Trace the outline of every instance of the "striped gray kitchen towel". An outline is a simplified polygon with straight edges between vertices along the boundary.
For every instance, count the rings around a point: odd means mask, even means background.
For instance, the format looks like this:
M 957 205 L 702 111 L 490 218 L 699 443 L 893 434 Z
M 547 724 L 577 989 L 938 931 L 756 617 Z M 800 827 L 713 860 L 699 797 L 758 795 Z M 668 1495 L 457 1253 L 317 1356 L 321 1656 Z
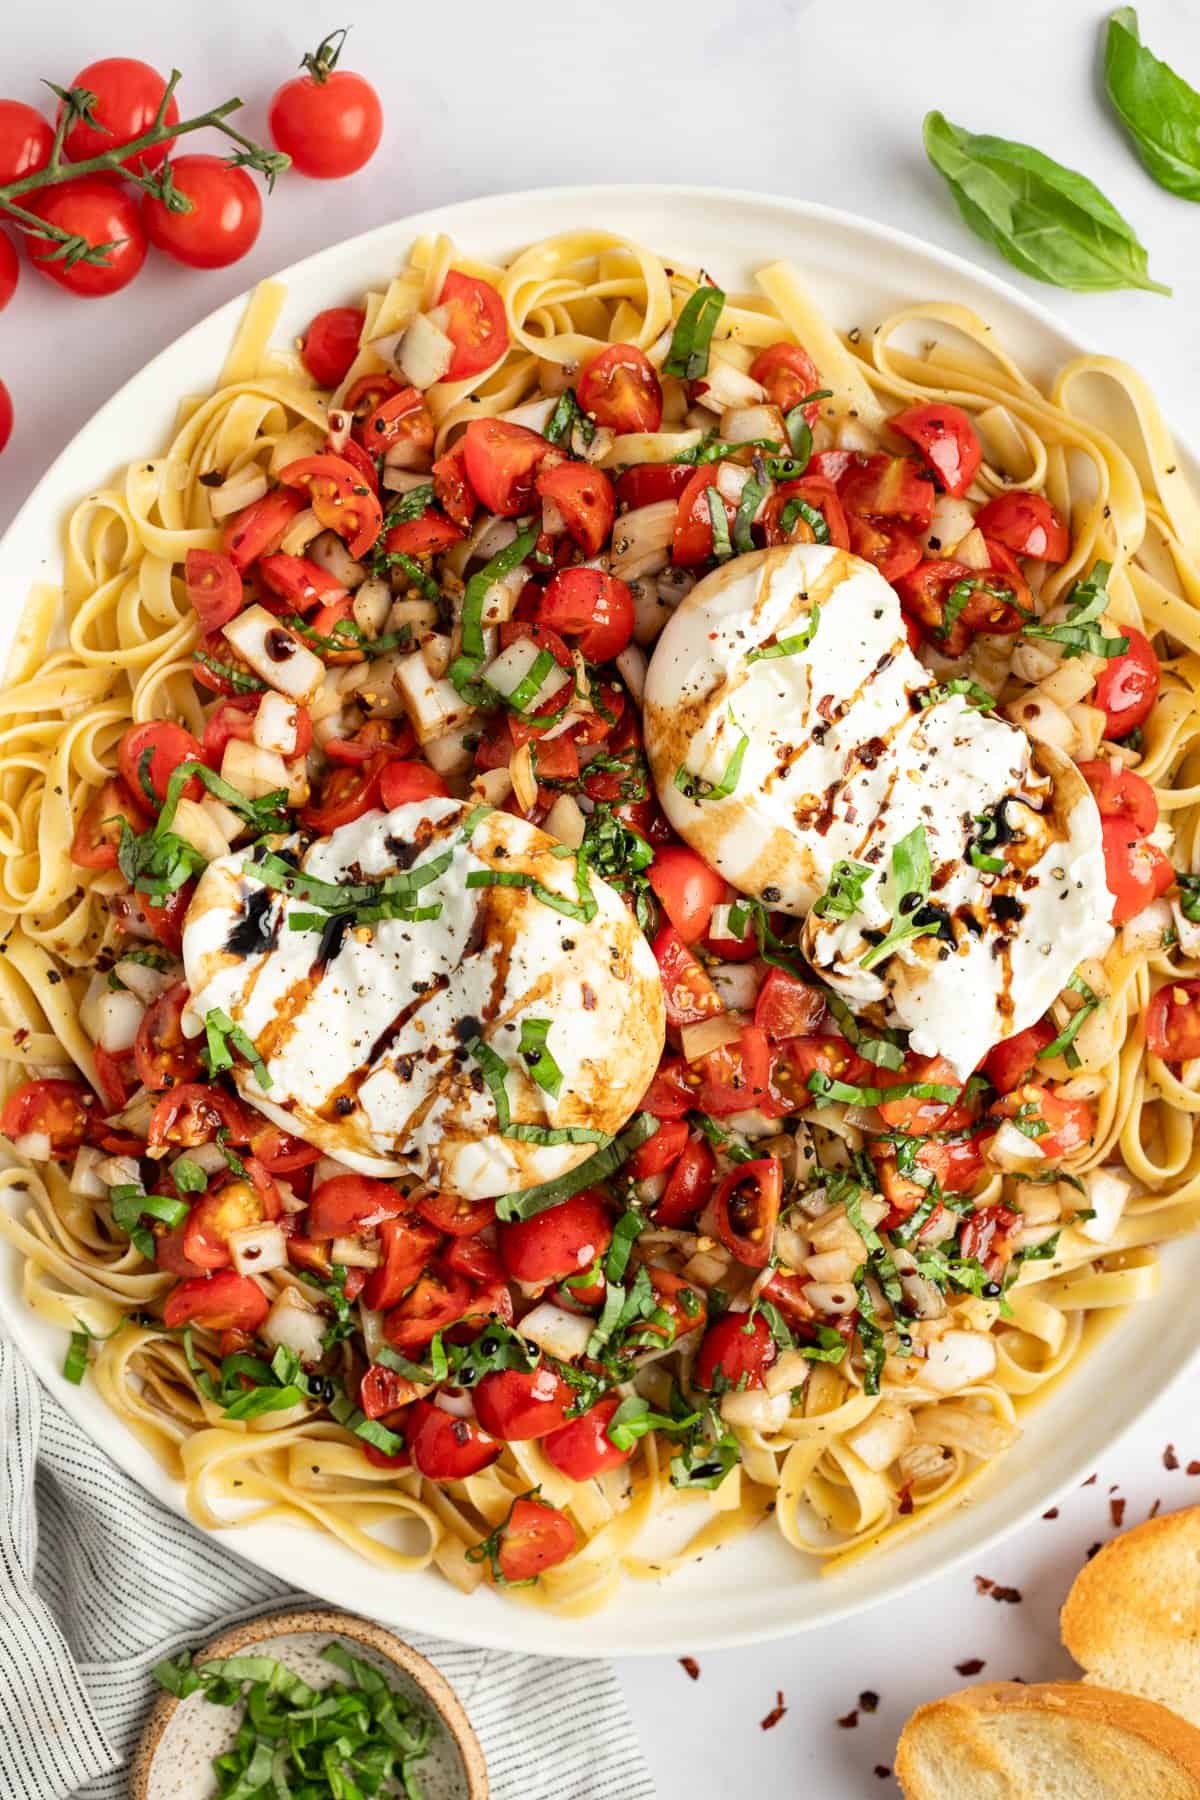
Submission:
M 4 1800 L 125 1800 L 125 1768 L 156 1690 L 150 1670 L 158 1658 L 198 1644 L 236 1620 L 309 1599 L 252 1567 L 148 1496 L 82 1433 L 36 1380 L 14 1347 L 0 1338 L 0 1793 Z M 653 1800 L 654 1790 L 613 1671 L 602 1664 L 543 1659 L 462 1647 L 408 1633 L 410 1642 L 444 1671 L 469 1712 L 487 1759 L 494 1800 Z

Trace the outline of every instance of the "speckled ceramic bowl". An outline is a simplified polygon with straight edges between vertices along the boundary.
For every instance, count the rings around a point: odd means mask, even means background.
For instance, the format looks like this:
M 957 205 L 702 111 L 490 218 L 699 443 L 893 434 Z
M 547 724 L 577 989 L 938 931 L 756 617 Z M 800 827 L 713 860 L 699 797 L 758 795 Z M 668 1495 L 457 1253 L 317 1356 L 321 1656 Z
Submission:
M 489 1786 L 484 1758 L 471 1724 L 453 1689 L 431 1663 L 380 1626 L 345 1612 L 296 1610 L 264 1616 L 231 1629 L 208 1644 L 195 1660 L 230 1657 L 249 1651 L 278 1658 L 310 1685 L 320 1688 L 338 1677 L 338 1671 L 320 1656 L 330 1640 L 342 1640 L 355 1655 L 376 1666 L 403 1695 L 423 1705 L 438 1723 L 428 1756 L 418 1765 L 418 1778 L 425 1800 L 488 1800 Z M 164 1693 L 150 1713 L 131 1766 L 129 1800 L 210 1800 L 216 1788 L 210 1762 L 232 1744 L 241 1709 L 212 1706 L 198 1692 L 181 1701 Z

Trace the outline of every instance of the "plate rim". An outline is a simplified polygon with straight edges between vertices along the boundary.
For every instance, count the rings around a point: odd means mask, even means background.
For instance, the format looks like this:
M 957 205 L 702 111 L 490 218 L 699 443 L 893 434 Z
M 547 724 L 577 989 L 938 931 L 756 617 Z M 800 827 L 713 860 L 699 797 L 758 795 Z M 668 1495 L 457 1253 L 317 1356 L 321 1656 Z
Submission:
M 351 266 L 391 240 L 438 228 L 454 234 L 455 219 L 485 206 L 494 213 L 497 233 L 506 229 L 511 215 L 517 242 L 530 241 L 520 226 L 521 215 L 571 205 L 586 223 L 589 211 L 619 213 L 623 205 L 662 204 L 665 237 L 669 237 L 671 202 L 712 206 L 717 237 L 721 212 L 740 207 L 774 212 L 793 227 L 822 224 L 937 266 L 951 284 L 964 282 L 985 290 L 1055 340 L 1067 356 L 1102 353 L 1083 333 L 992 269 L 898 228 L 847 210 L 772 192 L 704 183 L 566 183 L 471 197 L 391 220 L 319 249 L 260 279 L 293 284 L 322 263 Z M 1074 1487 L 1092 1462 L 1096 1447 L 1082 1443 L 1061 1479 L 1047 1484 L 1034 1499 L 931 1566 L 882 1580 L 876 1593 L 823 1604 L 802 1616 L 726 1624 L 714 1633 L 671 1622 L 669 1607 L 662 1609 L 663 1626 L 629 1639 L 592 1646 L 572 1629 L 588 1622 L 520 1608 L 495 1596 L 472 1595 L 468 1619 L 448 1623 L 419 1601 L 400 1625 L 485 1648 L 591 1660 L 736 1648 L 820 1629 L 904 1596 L 1013 1535 Z M 121 384 L 59 451 L 15 513 L 0 539 L 1 556 L 51 512 L 56 556 L 61 556 L 61 512 L 87 489 L 58 494 L 76 456 L 98 450 L 132 387 L 173 364 L 224 322 L 230 341 L 258 281 L 196 320 Z M 183 1503 L 182 1486 L 154 1463 L 147 1469 L 144 1446 L 116 1414 L 85 1400 L 85 1391 L 66 1382 L 37 1333 L 37 1317 L 0 1271 L 0 1321 L 42 1383 L 84 1433 L 153 1499 L 194 1524 Z M 295 1586 L 295 1566 L 273 1547 L 246 1549 L 256 1528 L 218 1532 L 195 1526 L 230 1554 Z M 1180 1383 L 1200 1357 L 1200 1332 L 1140 1395 L 1140 1405 L 1106 1442 L 1115 1443 L 1137 1424 L 1142 1412 Z M 350 1595 L 337 1579 L 308 1581 L 318 1569 L 306 1566 L 303 1587 L 336 1606 L 371 1607 L 370 1595 Z M 1185 435 L 1172 433 L 1181 455 L 1194 466 L 1197 458 Z M 592 1618 L 620 1616 L 620 1595 L 605 1612 Z M 44 567 L 28 570 L 29 582 L 47 578 Z M 168 394 L 177 403 L 184 391 L 177 382 Z M 97 467 L 92 484 L 111 478 Z M 360 1569 L 369 1573 L 376 1566 L 361 1558 Z M 395 1624 L 397 1608 L 382 1611 Z M 4 660 L 16 645 L 15 629 Z

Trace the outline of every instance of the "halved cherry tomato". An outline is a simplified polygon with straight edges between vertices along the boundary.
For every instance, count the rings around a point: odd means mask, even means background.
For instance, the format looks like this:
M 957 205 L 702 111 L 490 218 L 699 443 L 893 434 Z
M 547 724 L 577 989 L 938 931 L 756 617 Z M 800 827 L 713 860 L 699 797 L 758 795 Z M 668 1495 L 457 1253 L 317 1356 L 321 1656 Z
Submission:
M 330 760 L 351 766 L 359 766 L 381 756 L 403 758 L 410 756 L 416 742 L 408 722 L 387 719 L 370 719 L 349 737 L 328 739 L 323 746 L 326 755 Z
M 1001 1205 L 979 1207 L 964 1221 L 959 1238 L 959 1252 L 963 1258 L 979 1260 L 993 1280 L 998 1278 L 1011 1258 L 1012 1248 L 1010 1241 L 1020 1223 L 1020 1215 Z
M 415 452 L 414 462 L 432 449 L 434 440 L 433 419 L 420 390 L 410 385 L 387 397 L 360 423 L 360 440 L 367 454 L 373 457 L 385 454 L 403 442 Z
M 750 1267 L 761 1268 L 769 1263 L 782 1194 L 782 1166 L 778 1157 L 767 1157 L 741 1163 L 729 1171 L 718 1185 L 714 1201 L 715 1228 L 723 1244 L 738 1260 Z
M 201 687 L 219 695 L 232 696 L 265 690 L 265 685 L 250 669 L 249 665 L 219 632 L 203 634 L 193 652 L 192 678 Z
M 1155 992 L 1146 1011 L 1146 1044 L 1151 1053 L 1169 1062 L 1179 1062 L 1200 1056 L 1200 980 L 1194 979 L 1168 981 Z
M 927 402 L 910 407 L 889 419 L 891 428 L 909 439 L 922 453 L 946 493 L 956 497 L 964 496 L 982 461 L 982 448 L 969 416 L 960 407 L 944 402 Z
M 656 372 L 642 351 L 629 343 L 611 344 L 585 365 L 575 390 L 579 406 L 602 426 L 619 433 L 657 432 L 662 422 L 663 404 L 662 389 Z
M 854 1086 L 869 1081 L 874 1084 L 875 1068 L 857 1054 L 846 1040 L 832 1033 L 789 1039 L 781 1044 L 772 1061 L 770 1078 L 772 1087 L 791 1108 L 811 1105 L 813 1096 L 808 1086 L 809 1078 L 816 1072 Z
M 228 1241 L 231 1233 L 280 1216 L 279 1192 L 265 1171 L 260 1171 L 265 1183 L 232 1178 L 216 1191 L 210 1190 L 194 1203 L 186 1221 L 183 1240 L 184 1254 L 191 1263 L 202 1269 L 216 1269 L 231 1266 L 232 1254 Z
M 384 536 L 383 547 L 388 554 L 403 554 L 414 557 L 440 555 L 463 538 L 463 530 L 439 512 L 429 508 L 420 518 L 404 521 L 388 530 Z
M 177 957 L 182 951 L 183 924 L 196 885 L 195 881 L 189 881 L 158 905 L 149 895 L 133 889 L 126 898 L 144 925 L 163 947 Z
M 93 1049 L 96 1072 L 96 1086 L 106 1112 L 117 1112 L 126 1105 L 138 1083 L 136 1067 L 132 1053 L 128 1051 L 118 1055 L 107 1052 L 98 1044 Z
M 668 1315 L 667 1326 L 644 1320 L 640 1329 L 650 1337 L 657 1337 L 668 1344 L 694 1332 L 703 1332 L 707 1321 L 707 1309 L 703 1290 L 696 1287 L 686 1278 L 654 1265 L 645 1265 L 654 1294 L 656 1308 Z
M 416 1211 L 440 1231 L 454 1237 L 473 1237 L 495 1222 L 495 1203 L 491 1200 L 472 1202 L 462 1197 L 437 1191 L 423 1191 L 415 1197 Z
M 680 1121 L 662 1123 L 657 1132 L 637 1149 L 626 1165 L 626 1172 L 636 1180 L 647 1179 L 670 1168 L 684 1150 L 688 1140 L 688 1126 Z
M 662 981 L 668 1024 L 677 1028 L 716 1016 L 725 1010 L 721 998 L 702 965 L 687 946 L 673 925 L 662 926 L 654 941 L 653 948 Z
M 255 694 L 224 699 L 209 716 L 205 724 L 202 746 L 203 759 L 211 768 L 220 769 L 228 743 L 233 739 L 246 742 L 252 740 L 255 720 L 261 697 Z
M 706 949 L 720 961 L 733 962 L 749 961 L 758 955 L 757 935 L 752 923 L 748 919 L 744 925 L 744 936 L 739 939 L 727 934 L 728 927 L 723 925 L 721 930 L 716 932 L 710 929 L 705 933 L 703 940 Z M 729 888 L 724 899 L 731 901 L 736 898 L 735 891 Z
M 879 453 L 869 454 L 854 453 L 840 475 L 836 477 L 839 495 L 846 511 L 901 523 L 923 533 L 930 521 L 935 497 L 934 484 L 922 475 L 910 458 Z M 822 461 L 820 471 L 826 474 L 832 473 Z M 809 465 L 810 474 L 818 460 L 814 456 Z
M 439 1332 L 463 1317 L 472 1298 L 467 1281 L 453 1272 L 444 1270 L 424 1272 L 409 1293 L 385 1315 L 384 1332 L 386 1339 L 404 1354 L 424 1347 Z
M 602 1189 L 590 1188 L 526 1220 L 502 1223 L 498 1228 L 498 1247 L 504 1267 L 511 1279 L 531 1284 L 558 1280 L 587 1268 L 607 1249 L 613 1234 L 612 1212 Z
M 927 640 L 944 654 L 955 658 L 965 653 L 975 635 L 982 633 L 1010 635 L 1019 631 L 1029 610 L 1029 591 L 1022 578 L 1004 570 L 975 571 L 963 563 L 948 558 L 927 560 L 895 581 L 905 611 L 917 619 Z
M 155 1244 L 154 1259 L 157 1267 L 183 1278 L 203 1277 L 206 1272 L 191 1262 L 184 1251 L 184 1239 L 188 1221 L 185 1219 L 169 1230 L 160 1228 L 155 1231 Z
M 49 1137 L 52 1159 L 61 1161 L 70 1156 L 83 1144 L 87 1128 L 95 1110 L 95 1097 L 82 1083 L 64 1078 L 40 1078 L 24 1082 L 9 1095 L 0 1114 L 0 1132 L 11 1141 L 35 1133 Z
M 231 558 L 219 552 L 190 548 L 185 557 L 185 580 L 188 598 L 204 631 L 213 632 L 231 620 L 241 611 L 244 599 L 242 576 Z
M 666 1055 L 640 1103 L 639 1110 L 647 1111 L 661 1120 L 676 1120 L 684 1118 L 689 1110 L 698 1104 L 693 1087 L 685 1080 L 689 1068 L 679 1056 Z
M 615 497 L 611 481 L 604 471 L 582 462 L 562 462 L 539 473 L 536 480 L 536 491 L 541 498 L 557 507 L 570 535 L 587 556 L 596 556 L 608 540 L 615 515 Z
M 675 929 L 685 944 L 691 945 L 705 936 L 714 906 L 723 902 L 730 892 L 728 885 L 697 853 L 683 845 L 668 845 L 658 850 L 647 874 L 650 885 Z
M 465 530 L 470 527 L 478 505 L 477 499 L 467 479 L 464 453 L 461 441 L 449 451 L 433 463 L 432 480 L 435 499 L 449 517 Z
M 189 1324 L 202 1326 L 211 1331 L 239 1330 L 254 1334 L 265 1319 L 270 1306 L 267 1296 L 254 1279 L 226 1268 L 208 1277 L 184 1280 L 168 1294 L 164 1308 L 164 1322 L 170 1330 Z
M 444 779 L 426 764 L 406 761 L 390 761 L 385 763 L 380 773 L 379 787 L 381 803 L 386 810 L 427 798 L 445 796 L 448 792 Z
M 201 1037 L 185 1038 L 182 1028 L 182 1014 L 190 998 L 190 991 L 185 981 L 178 981 L 163 993 L 146 1009 L 139 1025 L 134 1048 L 138 1076 L 143 1085 L 152 1091 L 159 1092 L 186 1082 L 194 1082 L 201 1072 Z
M 986 1125 L 968 1134 L 944 1140 L 929 1140 L 917 1151 L 916 1160 L 921 1167 L 930 1171 L 945 1194 L 968 1192 L 974 1187 L 984 1166 L 984 1141 L 991 1134 Z
M 812 542 L 820 540 L 840 549 L 848 549 L 850 545 L 849 523 L 835 485 L 825 476 L 807 474 L 802 477 L 781 483 L 767 503 L 763 517 L 765 544 L 773 546 L 787 542 Z M 802 513 L 798 513 L 785 533 L 783 528 L 784 516 L 793 501 L 800 501 L 824 521 L 824 532 L 814 526 Z
M 166 1092 L 156 1105 L 148 1129 L 147 1140 L 150 1150 L 172 1147 L 192 1148 L 215 1138 L 220 1130 L 228 1131 L 230 1142 L 235 1146 L 248 1145 L 251 1129 L 247 1113 L 238 1100 L 217 1087 L 188 1082 Z
M 1109 659 L 1097 678 L 1093 703 L 1106 713 L 1106 737 L 1120 739 L 1145 722 L 1157 698 L 1161 677 L 1161 668 L 1153 646 L 1145 635 L 1134 627 L 1122 628 L 1122 635 L 1128 639 L 1128 648 L 1122 655 Z
M 401 383 L 387 373 L 381 371 L 359 376 L 344 396 L 342 410 L 350 413 L 359 421 L 365 419 L 385 399 L 401 391 Z
M 634 619 L 632 594 L 627 584 L 619 578 L 597 569 L 574 567 L 558 571 L 546 588 L 538 610 L 538 622 L 562 635 L 576 640 L 585 658 L 594 663 L 610 661 L 627 646 L 632 636 Z
M 924 1136 L 935 1130 L 949 1129 L 961 1121 L 951 1118 L 957 1107 L 957 1100 L 943 1101 L 910 1094 L 880 1102 L 878 1110 L 885 1126 L 912 1136 Z M 950 1063 L 940 1056 L 930 1057 L 909 1053 L 900 1071 L 878 1070 L 876 1084 L 884 1088 L 912 1085 L 935 1085 L 961 1093 L 962 1085 Z
M 997 1044 L 987 1053 L 982 1065 L 982 1070 L 998 1093 L 1006 1094 L 1028 1079 L 1041 1053 L 1057 1036 L 1056 1028 L 1047 1020 L 1043 1019 Z
M 542 1446 L 543 1455 L 563 1474 L 573 1481 L 586 1481 L 606 1470 L 618 1467 L 630 1459 L 633 1451 L 619 1449 L 607 1436 L 607 1428 L 621 1403 L 619 1395 L 603 1398 L 577 1418 L 569 1421 L 544 1439 Z
M 407 1212 L 397 1216 L 384 1218 L 378 1227 L 382 1256 L 380 1265 L 369 1272 L 363 1291 L 364 1302 L 370 1308 L 384 1312 L 399 1305 L 404 1295 L 419 1279 L 439 1242 L 439 1234 L 436 1228 Z
M 338 455 L 352 467 L 372 493 L 378 496 L 380 492 L 380 474 L 377 462 L 354 437 L 349 437 L 336 449 L 328 438 L 325 447 L 328 453 Z
M 1098 759 L 1077 764 L 1078 768 L 1092 792 L 1102 817 L 1124 819 L 1138 838 L 1148 836 L 1154 829 L 1158 819 L 1158 803 L 1152 787 L 1143 777 L 1113 761 Z
M 310 1238 L 319 1240 L 352 1235 L 372 1229 L 388 1219 L 394 1218 L 408 1209 L 408 1201 L 392 1183 L 355 1174 L 330 1178 L 314 1188 L 310 1202 L 307 1220 L 307 1233 Z
M 536 779 L 540 782 L 563 781 L 574 781 L 578 776 L 580 767 L 577 742 L 571 737 L 561 735 L 549 740 L 535 740 L 533 754 Z
M 490 1438 L 471 1421 L 446 1412 L 427 1400 L 418 1400 L 405 1416 L 405 1436 L 415 1467 L 430 1480 L 443 1481 L 463 1480 L 487 1467 L 499 1457 L 502 1446 Z
M 714 1154 L 703 1138 L 690 1138 L 672 1167 L 664 1192 L 653 1209 L 655 1224 L 670 1229 L 686 1229 L 692 1226 L 707 1204 L 712 1188 L 716 1166 Z M 658 1135 L 671 1128 L 669 1124 L 663 1124 Z
M 737 508 L 719 492 L 716 483 L 717 471 L 710 467 L 702 467 L 695 470 L 679 497 L 673 528 L 672 547 L 672 562 L 678 566 L 691 567 L 708 560 L 713 554 L 712 518 L 708 494 L 711 488 L 725 508 L 727 523 L 732 527 Z
M 1070 536 L 1068 528 L 1049 501 L 1039 494 L 1023 491 L 1010 491 L 994 496 L 975 515 L 975 524 L 985 537 L 1002 545 L 1014 554 L 1057 563 L 1064 561 L 1070 552 Z
M 497 1550 L 497 1562 L 501 1576 L 507 1583 L 520 1583 L 536 1580 L 543 1571 L 562 1562 L 572 1555 L 576 1547 L 576 1531 L 567 1514 L 539 1499 L 524 1497 L 515 1502 L 510 1516 L 500 1533 Z
M 288 610 L 306 614 L 343 598 L 347 594 L 344 585 L 316 563 L 305 557 L 276 552 L 258 560 L 258 572 L 270 593 L 288 601 Z
M 815 1315 L 815 1310 L 805 1291 L 808 1278 L 784 1267 L 776 1267 L 762 1290 L 762 1297 L 775 1305 L 791 1324 L 802 1324 L 812 1320 Z
M 123 819 L 135 835 L 148 830 L 149 820 L 125 782 L 113 777 L 97 791 L 83 812 L 72 843 L 71 860 L 79 866 L 95 869 L 116 868 Z
M 414 1401 L 417 1397 L 416 1385 L 409 1379 L 382 1364 L 371 1364 L 360 1379 L 359 1404 L 367 1418 L 379 1419 Z
M 695 472 L 691 465 L 678 463 L 636 464 L 622 472 L 616 482 L 616 498 L 620 506 L 633 510 L 668 499 L 677 499 L 693 478 Z
M 826 1010 L 825 1002 L 820 992 L 777 967 L 771 967 L 755 1002 L 754 1022 L 772 1042 L 813 1035 L 824 1021 Z
M 821 388 L 821 379 L 815 364 L 803 346 L 780 341 L 760 351 L 751 366 L 750 377 L 764 387 L 768 401 L 787 414 L 801 401 Z M 819 416 L 820 402 L 815 402 L 805 407 L 803 416 L 811 427 Z
M 286 489 L 301 488 L 307 492 L 312 509 L 320 522 L 343 538 L 352 557 L 361 557 L 375 544 L 382 522 L 382 509 L 379 500 L 352 465 L 339 456 L 324 453 L 299 459 L 283 467 L 279 477 Z
M 290 1175 L 308 1167 L 317 1161 L 321 1154 L 319 1148 L 281 1130 L 278 1126 L 265 1124 L 260 1128 L 256 1126 L 250 1143 L 255 1157 L 271 1175 Z
M 693 1373 L 693 1380 L 697 1386 L 711 1391 L 719 1375 L 729 1387 L 740 1390 L 761 1388 L 768 1368 L 776 1361 L 777 1349 L 766 1320 L 758 1313 L 752 1319 L 747 1312 L 728 1312 L 708 1329 L 700 1347 Z
M 1095 1122 L 1091 1107 L 1082 1099 L 1066 1097 L 1046 1086 L 1034 1083 L 1026 1083 L 1013 1090 L 991 1108 L 991 1116 L 1012 1119 L 1020 1115 L 1023 1124 L 1035 1124 L 1040 1120 L 1048 1129 L 1033 1139 L 1049 1163 L 1057 1163 L 1087 1145 L 1094 1135 Z
M 170 721 L 156 721 L 128 727 L 121 740 L 118 755 L 120 773 L 131 792 L 145 794 L 149 785 L 160 804 L 166 799 L 169 779 L 176 768 L 184 762 L 202 761 L 201 745 L 187 729 Z M 198 799 L 204 790 L 198 776 L 191 776 L 182 789 L 183 797 Z
M 485 1375 L 475 1388 L 475 1409 L 481 1427 L 491 1435 L 509 1442 L 526 1441 L 544 1437 L 564 1424 L 573 1400 L 573 1389 L 546 1364 L 532 1370 L 502 1370 Z
M 454 346 L 454 355 L 444 379 L 451 382 L 462 381 L 481 373 L 499 361 L 507 351 L 509 340 L 504 303 L 497 289 L 485 280 L 452 269 L 447 272 L 437 305 L 449 314 L 444 329 Z
M 848 519 L 849 547 L 854 554 L 876 566 L 886 581 L 894 582 L 918 566 L 923 559 L 923 549 L 917 538 L 899 526 L 889 528 L 856 514 L 849 514 Z
M 327 835 L 340 827 L 359 818 L 378 805 L 381 768 L 377 765 L 365 764 L 359 767 L 337 766 L 331 768 L 323 777 L 318 801 L 301 808 L 297 816 L 305 828 L 319 835 Z
M 225 552 L 238 572 L 242 572 L 261 556 L 277 549 L 289 523 L 304 506 L 303 498 L 287 486 L 277 487 L 236 514 L 225 526 L 223 539 Z
M 1174 881 L 1174 870 L 1168 857 L 1156 846 L 1138 835 L 1130 821 L 1124 817 L 1109 817 L 1102 820 L 1102 833 L 1106 881 L 1114 901 L 1111 917 L 1113 925 L 1120 925 L 1133 918 L 1155 899 L 1167 891 Z
M 774 1114 L 791 1109 L 788 1105 L 778 1106 L 771 1090 L 769 1048 L 765 1034 L 754 1024 L 743 1026 L 740 1038 L 702 1057 L 695 1066 L 700 1078 L 693 1105 L 718 1117 L 727 1117 L 740 1111 L 758 1109 Z
M 355 359 L 366 316 L 362 310 L 352 307 L 324 309 L 314 317 L 303 337 L 300 354 L 305 367 L 320 387 L 333 389 L 342 382 Z
M 558 460 L 560 455 L 543 437 L 524 427 L 495 417 L 470 421 L 462 439 L 465 472 L 471 488 L 488 510 L 503 516 L 513 516 L 531 509 L 538 470 L 548 455 Z

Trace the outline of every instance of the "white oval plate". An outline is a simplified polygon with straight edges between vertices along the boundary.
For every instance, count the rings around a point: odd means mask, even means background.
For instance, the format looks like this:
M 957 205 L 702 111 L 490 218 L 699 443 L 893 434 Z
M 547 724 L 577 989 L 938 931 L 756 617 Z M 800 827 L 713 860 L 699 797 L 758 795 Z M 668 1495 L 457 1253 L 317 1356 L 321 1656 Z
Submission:
M 312 1594 L 394 1626 L 507 1650 L 587 1657 L 685 1652 L 728 1647 L 826 1625 L 902 1593 L 983 1549 L 1047 1508 L 1178 1375 L 1198 1347 L 1191 1305 L 1200 1277 L 1199 1236 L 1168 1247 L 1159 1299 L 1134 1310 L 1030 1418 L 1020 1441 L 964 1506 L 896 1548 L 829 1578 L 791 1551 L 770 1524 L 660 1584 L 628 1582 L 612 1608 L 584 1619 L 561 1619 L 481 1590 L 468 1599 L 436 1574 L 387 1576 L 329 1538 L 275 1524 L 257 1524 L 222 1537 L 229 1549 Z M 783 256 L 797 261 L 834 323 L 867 331 L 885 315 L 914 300 L 956 300 L 974 308 L 995 328 L 998 339 L 1036 379 L 1046 378 L 1083 348 L 1048 312 L 968 263 L 883 226 L 819 206 L 721 190 L 614 186 L 551 190 L 475 200 L 387 225 L 307 259 L 282 273 L 288 288 L 279 341 L 296 336 L 315 312 L 388 282 L 418 233 L 445 230 L 475 255 L 501 260 L 530 241 L 582 225 L 610 228 L 709 271 L 725 287 L 751 288 L 754 269 Z M 214 386 L 245 303 L 239 298 L 218 309 L 146 366 L 81 431 L 39 483 L 0 545 L 8 602 L 0 634 L 0 660 L 29 583 L 58 578 L 62 519 L 92 485 L 168 439 L 178 398 Z M 11 1333 L 51 1392 L 94 1440 L 158 1499 L 182 1511 L 182 1492 L 88 1386 L 74 1387 L 61 1378 L 64 1338 L 38 1320 L 20 1299 L 18 1258 L 0 1239 L 0 1305 Z

